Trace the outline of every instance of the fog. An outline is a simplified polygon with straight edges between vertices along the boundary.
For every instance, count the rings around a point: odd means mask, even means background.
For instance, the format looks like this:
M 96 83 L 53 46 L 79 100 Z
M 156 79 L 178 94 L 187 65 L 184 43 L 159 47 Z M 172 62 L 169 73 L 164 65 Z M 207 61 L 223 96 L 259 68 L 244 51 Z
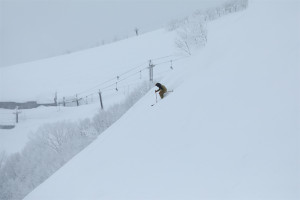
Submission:
M 224 2 L 224 0 L 213 1 L 169 0 L 142 0 L 138 1 L 128 0 L 115 0 L 111 1 L 95 0 L 64 0 L 60 1 L 56 0 L 0 0 L 0 67 L 12 65 L 69 53 L 113 42 L 114 41 L 135 36 L 134 28 L 138 28 L 140 34 L 162 28 L 171 20 L 181 18 L 190 14 L 197 9 L 205 9 Z

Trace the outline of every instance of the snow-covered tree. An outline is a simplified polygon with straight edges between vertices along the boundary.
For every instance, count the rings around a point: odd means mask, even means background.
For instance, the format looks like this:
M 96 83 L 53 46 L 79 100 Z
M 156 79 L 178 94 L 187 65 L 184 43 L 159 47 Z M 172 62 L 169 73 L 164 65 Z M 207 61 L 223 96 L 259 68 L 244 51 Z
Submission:
M 207 31 L 206 26 L 207 22 L 218 18 L 226 14 L 239 11 L 245 9 L 248 5 L 248 0 L 230 0 L 219 6 L 214 8 L 211 8 L 205 11 L 201 10 L 195 11 L 190 17 L 186 17 L 180 20 L 180 19 L 176 20 L 172 20 L 168 25 L 167 29 L 170 31 L 176 30 L 177 34 L 177 37 L 175 41 L 176 46 L 187 54 L 191 55 L 193 49 L 201 47 L 205 45 L 207 41 Z
M 39 128 L 36 132 L 31 134 L 29 141 L 21 153 L 16 153 L 6 157 L 4 153 L 0 153 L 0 200 L 19 200 L 23 198 L 38 185 L 44 181 L 75 155 L 93 141 L 101 133 L 116 121 L 138 100 L 149 91 L 150 87 L 148 84 L 144 84 L 132 92 L 124 102 L 115 105 L 106 110 L 100 112 L 91 120 L 87 119 L 76 122 L 71 122 L 63 121 L 45 125 Z
M 176 46 L 183 51 L 188 54 L 191 55 L 193 49 L 201 47 L 205 45 L 207 41 L 207 36 L 206 23 L 203 17 L 202 19 L 197 18 L 193 18 L 193 19 L 188 21 L 179 28 L 177 30 L 177 37 L 175 41 Z

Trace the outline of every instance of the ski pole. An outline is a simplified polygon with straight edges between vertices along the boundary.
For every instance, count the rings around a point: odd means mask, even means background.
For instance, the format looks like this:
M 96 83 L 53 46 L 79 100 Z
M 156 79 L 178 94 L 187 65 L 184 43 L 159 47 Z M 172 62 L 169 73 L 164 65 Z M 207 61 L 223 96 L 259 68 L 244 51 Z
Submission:
M 156 96 L 156 104 L 157 102 L 157 92 L 155 92 Z

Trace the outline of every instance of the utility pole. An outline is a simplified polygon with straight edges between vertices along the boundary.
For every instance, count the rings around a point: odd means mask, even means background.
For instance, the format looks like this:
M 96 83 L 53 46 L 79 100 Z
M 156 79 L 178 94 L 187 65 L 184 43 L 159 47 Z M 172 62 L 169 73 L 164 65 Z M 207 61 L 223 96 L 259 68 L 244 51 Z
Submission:
M 20 122 L 19 121 L 19 113 L 20 113 L 22 112 L 18 110 L 18 106 L 17 105 L 14 113 L 16 116 L 15 120 L 16 118 L 16 123 Z
M 76 103 L 78 107 L 79 105 L 78 95 L 76 93 Z
M 153 82 L 153 69 L 155 65 L 153 64 L 151 60 L 149 60 L 149 78 L 150 82 L 154 83 Z

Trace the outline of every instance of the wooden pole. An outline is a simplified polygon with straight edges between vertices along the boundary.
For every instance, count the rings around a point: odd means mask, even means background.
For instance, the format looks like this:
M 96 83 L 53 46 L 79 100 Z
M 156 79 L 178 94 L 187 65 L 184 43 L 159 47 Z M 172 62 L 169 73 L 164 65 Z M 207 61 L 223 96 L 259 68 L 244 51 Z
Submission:
M 78 95 L 76 93 L 76 101 L 78 107 L 79 105 Z
M 103 106 L 102 95 L 101 91 L 99 89 L 99 96 L 101 108 L 103 111 Z

